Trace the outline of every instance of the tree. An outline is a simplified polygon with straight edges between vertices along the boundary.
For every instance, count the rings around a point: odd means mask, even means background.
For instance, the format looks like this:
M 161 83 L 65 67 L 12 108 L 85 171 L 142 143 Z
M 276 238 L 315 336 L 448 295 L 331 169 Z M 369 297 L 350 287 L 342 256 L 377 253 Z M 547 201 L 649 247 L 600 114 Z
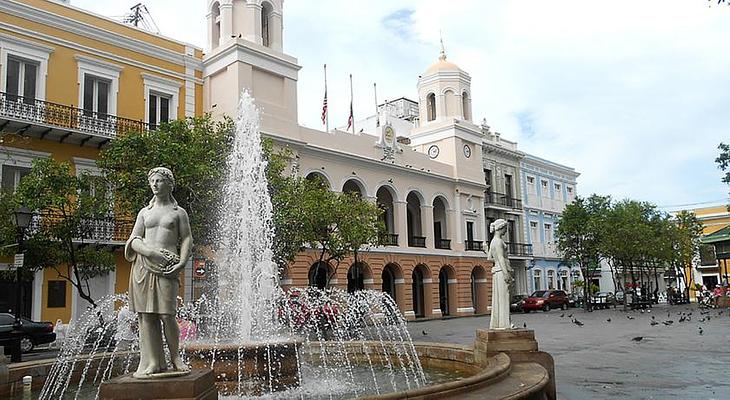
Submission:
M 24 264 L 26 277 L 33 272 L 46 268 L 52 268 L 76 289 L 80 297 L 87 301 L 92 307 L 96 307 L 96 299 L 92 298 L 89 281 L 95 277 L 102 276 L 115 269 L 114 253 L 98 248 L 98 243 L 107 238 L 101 237 L 96 230 L 109 222 L 110 200 L 107 189 L 107 183 L 103 178 L 91 176 L 87 173 L 73 174 L 70 163 L 48 159 L 36 159 L 29 174 L 22 179 L 15 193 L 4 193 L 0 198 L 0 239 L 6 256 L 16 251 L 15 247 L 6 247 L 16 242 L 16 230 L 10 221 L 10 214 L 22 205 L 34 211 L 33 223 L 25 231 L 23 244 L 26 254 Z
M 691 277 L 687 279 L 685 272 L 687 268 L 691 268 L 693 262 L 699 255 L 701 245 L 700 240 L 703 230 L 703 226 L 694 213 L 686 211 L 680 211 L 676 216 L 674 222 L 675 229 L 672 231 L 674 250 L 674 256 L 671 260 L 671 265 L 683 281 L 686 291 L 685 295 L 688 300 Z
M 133 132 L 117 138 L 102 152 L 97 163 L 103 170 L 113 187 L 116 201 L 115 205 L 121 212 L 133 215 L 150 200 L 150 194 L 147 179 L 148 170 L 158 166 L 165 166 L 173 171 L 176 185 L 173 194 L 180 206 L 186 210 L 190 216 L 191 229 L 197 245 L 205 245 L 213 242 L 217 224 L 217 208 L 220 203 L 221 189 L 225 176 L 227 156 L 230 152 L 233 132 L 233 122 L 229 119 L 214 121 L 207 115 L 203 117 L 192 117 L 163 124 L 157 130 L 144 133 Z
M 584 279 L 588 280 L 594 271 L 599 268 L 601 256 L 601 245 L 605 235 L 607 211 L 611 203 L 610 197 L 594 195 L 588 198 L 577 197 L 574 202 L 566 206 L 559 221 L 556 233 L 556 241 L 558 250 L 561 255 L 563 264 L 577 266 L 581 269 Z M 583 289 L 586 309 L 590 309 L 590 285 L 582 285 Z
M 729 185 L 730 185 L 730 145 L 724 143 L 720 143 L 718 147 L 720 151 L 719 156 L 714 160 L 718 164 L 718 168 L 722 170 L 725 174 L 721 181 Z M 730 208 L 730 204 L 728 207 Z

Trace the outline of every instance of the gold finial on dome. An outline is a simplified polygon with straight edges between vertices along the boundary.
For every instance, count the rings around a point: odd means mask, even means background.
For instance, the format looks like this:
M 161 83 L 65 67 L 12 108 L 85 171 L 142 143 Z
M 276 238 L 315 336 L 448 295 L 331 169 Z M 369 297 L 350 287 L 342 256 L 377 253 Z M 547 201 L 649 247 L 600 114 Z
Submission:
M 445 49 L 442 36 L 441 31 L 439 31 L 440 37 L 441 50 L 440 53 L 439 60 L 444 61 L 445 61 L 447 57 L 446 56 Z

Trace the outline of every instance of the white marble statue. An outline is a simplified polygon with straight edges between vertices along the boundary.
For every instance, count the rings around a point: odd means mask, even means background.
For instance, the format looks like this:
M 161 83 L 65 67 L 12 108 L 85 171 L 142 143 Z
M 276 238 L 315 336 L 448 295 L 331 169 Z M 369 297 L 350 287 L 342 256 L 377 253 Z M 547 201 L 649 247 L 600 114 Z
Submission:
M 148 181 L 154 196 L 149 204 L 139 212 L 132 233 L 125 246 L 125 258 L 133 263 L 129 285 L 129 310 L 138 314 L 140 345 L 140 361 L 137 371 L 132 375 L 136 378 L 152 378 L 184 375 L 190 371 L 181 359 L 179 351 L 179 339 L 180 333 L 176 318 L 176 310 L 179 285 L 179 272 L 184 268 L 192 249 L 192 237 L 188 216 L 185 210 L 179 207 L 172 194 L 174 187 L 174 176 L 168 168 L 158 167 L 148 171 Z M 173 371 L 168 370 L 163 345 L 163 333 L 171 356 Z
M 508 329 L 512 328 L 510 320 L 510 296 L 509 287 L 514 282 L 513 273 L 507 254 L 507 246 L 503 239 L 507 231 L 507 222 L 503 219 L 498 219 L 490 225 L 490 231 L 494 235 L 489 245 L 488 254 L 488 259 L 493 260 L 494 264 L 492 268 L 492 305 L 490 325 L 490 329 Z

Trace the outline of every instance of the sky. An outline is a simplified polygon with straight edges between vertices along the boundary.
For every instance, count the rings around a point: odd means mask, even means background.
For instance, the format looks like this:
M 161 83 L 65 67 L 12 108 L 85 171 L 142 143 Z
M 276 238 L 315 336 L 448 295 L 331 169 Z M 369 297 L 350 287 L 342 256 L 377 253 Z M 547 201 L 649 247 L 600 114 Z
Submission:
M 705 0 L 559 0 L 555 1 L 495 0 L 366 0 L 285 0 L 284 5 L 284 52 L 297 58 L 300 66 L 298 85 L 299 124 L 324 130 L 320 118 L 324 88 L 323 64 L 327 64 L 330 126 L 346 125 L 349 110 L 350 92 L 348 75 L 353 74 L 354 110 L 356 120 L 375 113 L 373 83 L 377 83 L 379 102 L 404 96 L 417 101 L 416 79 L 438 58 L 442 36 L 448 59 L 471 75 L 474 123 L 484 119 L 505 138 L 518 142 L 520 150 L 577 169 L 579 195 L 596 193 L 651 202 L 667 210 L 728 202 L 729 186 L 721 182 L 722 173 L 714 163 L 720 141 L 730 142 L 730 7 Z M 205 15 L 208 0 L 143 0 L 163 35 L 206 48 Z M 106 16 L 122 16 L 139 0 L 71 0 L 72 5 Z

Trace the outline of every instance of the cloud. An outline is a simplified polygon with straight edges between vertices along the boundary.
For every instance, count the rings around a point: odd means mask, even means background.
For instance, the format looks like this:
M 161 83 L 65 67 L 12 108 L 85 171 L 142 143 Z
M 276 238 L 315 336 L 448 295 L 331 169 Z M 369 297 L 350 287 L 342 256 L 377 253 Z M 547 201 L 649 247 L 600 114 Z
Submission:
M 446 8 L 441 0 L 420 0 L 352 2 L 319 0 L 314 8 L 311 1 L 285 1 L 284 18 L 284 50 L 299 59 L 298 104 L 300 124 L 322 129 L 319 119 L 324 85 L 322 64 L 327 63 L 331 126 L 346 124 L 350 97 L 348 74 L 353 73 L 355 116 L 360 119 L 374 112 L 373 82 L 377 82 L 379 101 L 401 97 L 417 98 L 416 85 L 418 77 L 439 55 L 439 30 L 443 36 L 448 58 L 471 75 L 474 122 L 484 119 L 507 139 L 519 141 L 519 149 L 576 168 L 580 173 L 578 193 L 600 193 L 651 201 L 659 205 L 695 203 L 727 198 L 728 186 L 720 182 L 721 175 L 714 162 L 719 141 L 728 141 L 730 122 L 730 52 L 726 51 L 730 34 L 730 7 L 708 7 L 707 2 L 679 0 L 616 0 L 608 2 L 573 0 L 535 2 L 454 0 Z M 163 34 L 203 46 L 205 39 L 205 0 L 157 0 L 148 6 Z M 107 15 L 120 15 L 128 10 L 112 0 L 72 0 L 73 4 Z M 187 12 L 172 14 L 154 10 L 183 9 Z

